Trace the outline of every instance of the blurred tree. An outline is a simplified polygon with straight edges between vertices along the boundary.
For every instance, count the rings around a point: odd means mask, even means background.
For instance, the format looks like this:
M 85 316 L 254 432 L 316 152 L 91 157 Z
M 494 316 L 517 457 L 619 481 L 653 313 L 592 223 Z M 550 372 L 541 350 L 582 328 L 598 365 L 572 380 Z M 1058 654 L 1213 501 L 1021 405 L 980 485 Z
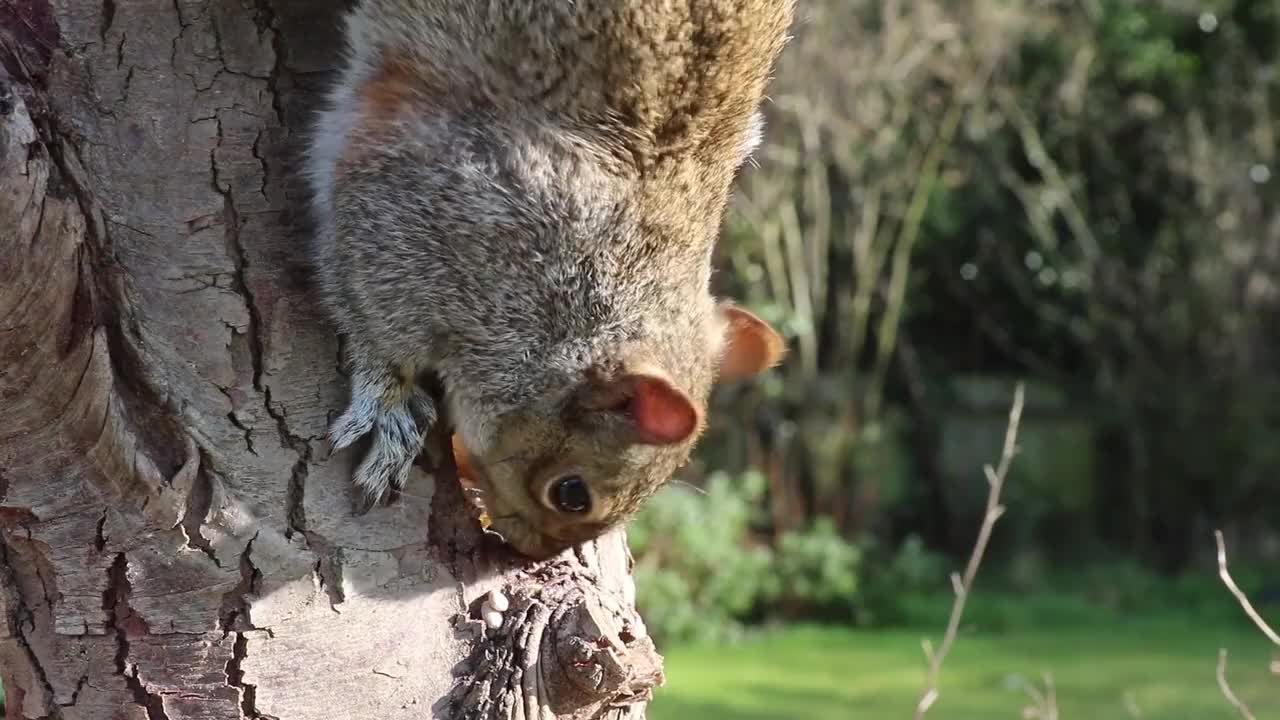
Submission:
M 941 422 L 958 400 L 951 387 L 957 374 L 1020 375 L 1046 380 L 1068 396 L 1066 412 L 1083 415 L 1098 437 L 1095 467 L 1085 488 L 1060 488 L 1057 495 L 1087 500 L 1055 512 L 1052 526 L 1096 530 L 1097 538 L 1172 570 L 1185 564 L 1211 522 L 1276 525 L 1264 509 L 1280 504 L 1280 449 L 1271 439 L 1279 427 L 1280 194 L 1276 193 L 1280 10 L 1274 0 L 1029 2 L 912 0 L 811 2 L 777 77 L 762 168 L 748 170 L 721 254 L 724 284 L 789 331 L 794 356 L 772 379 L 720 398 L 731 414 L 762 418 L 749 439 L 715 427 L 701 457 L 708 466 L 733 468 L 747 461 L 767 471 L 772 524 L 778 533 L 829 513 L 843 533 L 922 531 L 933 545 L 948 543 L 950 525 L 968 528 L 976 521 L 945 501 L 946 468 L 940 466 Z

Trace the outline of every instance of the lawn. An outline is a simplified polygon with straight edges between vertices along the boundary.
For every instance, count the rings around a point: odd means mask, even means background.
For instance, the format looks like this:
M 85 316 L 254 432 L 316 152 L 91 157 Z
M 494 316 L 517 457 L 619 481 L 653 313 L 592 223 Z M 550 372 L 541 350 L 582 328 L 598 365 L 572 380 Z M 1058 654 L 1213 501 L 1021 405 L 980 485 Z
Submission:
M 1051 672 L 1056 686 L 1060 720 L 1142 717 L 1146 720 L 1224 720 L 1241 717 L 1222 699 L 1214 675 L 1219 646 L 1230 649 L 1228 677 L 1238 696 L 1251 706 L 1257 719 L 1280 718 L 1280 680 L 1266 671 L 1272 653 L 1266 640 L 1243 624 L 1182 622 L 1165 620 L 1062 629 L 962 635 L 945 664 L 940 699 L 928 716 L 940 720 L 1021 719 L 1027 696 L 1018 678 L 1038 679 L 1043 671 Z M 922 632 L 902 630 L 865 631 L 807 626 L 768 631 L 730 646 L 675 647 L 665 650 L 667 685 L 659 690 L 647 716 L 653 720 L 740 720 L 910 718 L 923 678 Z M 1125 693 L 1131 693 L 1141 715 L 1131 715 L 1125 706 Z

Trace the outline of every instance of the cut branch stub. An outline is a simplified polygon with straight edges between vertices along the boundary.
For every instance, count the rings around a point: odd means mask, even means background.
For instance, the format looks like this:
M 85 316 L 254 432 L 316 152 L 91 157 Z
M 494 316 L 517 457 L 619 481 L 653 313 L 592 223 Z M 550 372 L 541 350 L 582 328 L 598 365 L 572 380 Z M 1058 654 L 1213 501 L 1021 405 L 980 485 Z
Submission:
M 608 705 L 650 701 L 653 688 L 660 686 L 664 680 L 661 661 L 637 613 L 613 596 L 596 591 L 586 592 L 575 588 L 575 597 L 562 603 L 552 621 L 553 643 L 542 647 L 541 660 L 545 667 L 552 669 L 549 702 L 551 709 L 558 714 L 573 714 L 607 700 Z
M 456 617 L 457 629 L 474 637 L 472 653 L 456 668 L 453 691 L 436 706 L 436 717 L 475 720 L 543 720 L 547 718 L 586 720 L 597 718 L 639 716 L 655 688 L 664 682 L 662 662 L 637 612 L 626 603 L 600 587 L 592 575 L 575 568 L 544 566 L 519 582 L 501 628 L 489 631 L 476 616 L 480 604 L 469 614 Z

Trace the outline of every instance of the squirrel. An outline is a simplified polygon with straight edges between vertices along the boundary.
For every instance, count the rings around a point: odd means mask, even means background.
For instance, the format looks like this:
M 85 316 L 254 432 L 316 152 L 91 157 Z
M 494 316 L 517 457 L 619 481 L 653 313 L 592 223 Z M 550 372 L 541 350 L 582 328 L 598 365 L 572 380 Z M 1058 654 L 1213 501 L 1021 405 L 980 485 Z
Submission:
M 335 453 L 368 435 L 372 441 L 353 473 L 359 514 L 396 496 L 436 422 L 451 424 L 459 476 L 480 489 L 492 529 L 527 557 L 547 558 L 623 524 L 687 459 L 702 432 L 712 384 L 750 377 L 778 364 L 786 350 L 782 337 L 761 318 L 710 293 L 711 255 L 736 174 L 761 140 L 763 92 L 788 33 L 796 0 L 504 0 L 362 0 L 345 18 L 346 61 L 317 116 L 306 164 L 316 228 L 312 250 L 319 300 L 342 337 L 351 386 L 349 404 L 328 430 Z

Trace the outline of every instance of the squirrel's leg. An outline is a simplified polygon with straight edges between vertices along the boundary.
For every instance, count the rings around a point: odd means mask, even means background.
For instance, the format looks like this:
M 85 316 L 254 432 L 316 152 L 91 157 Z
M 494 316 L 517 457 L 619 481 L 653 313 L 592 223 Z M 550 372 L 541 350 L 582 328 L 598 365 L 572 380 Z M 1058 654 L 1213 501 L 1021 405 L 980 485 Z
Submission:
M 340 450 L 367 434 L 372 434 L 370 447 L 353 474 L 353 480 L 361 494 L 356 506 L 357 513 L 363 513 L 404 487 L 414 460 L 422 450 L 425 436 L 437 419 L 435 404 L 429 394 L 417 384 L 415 369 L 410 366 L 386 366 L 375 368 L 356 363 L 352 375 L 351 399 L 347 408 L 330 430 L 330 441 L 334 450 Z

